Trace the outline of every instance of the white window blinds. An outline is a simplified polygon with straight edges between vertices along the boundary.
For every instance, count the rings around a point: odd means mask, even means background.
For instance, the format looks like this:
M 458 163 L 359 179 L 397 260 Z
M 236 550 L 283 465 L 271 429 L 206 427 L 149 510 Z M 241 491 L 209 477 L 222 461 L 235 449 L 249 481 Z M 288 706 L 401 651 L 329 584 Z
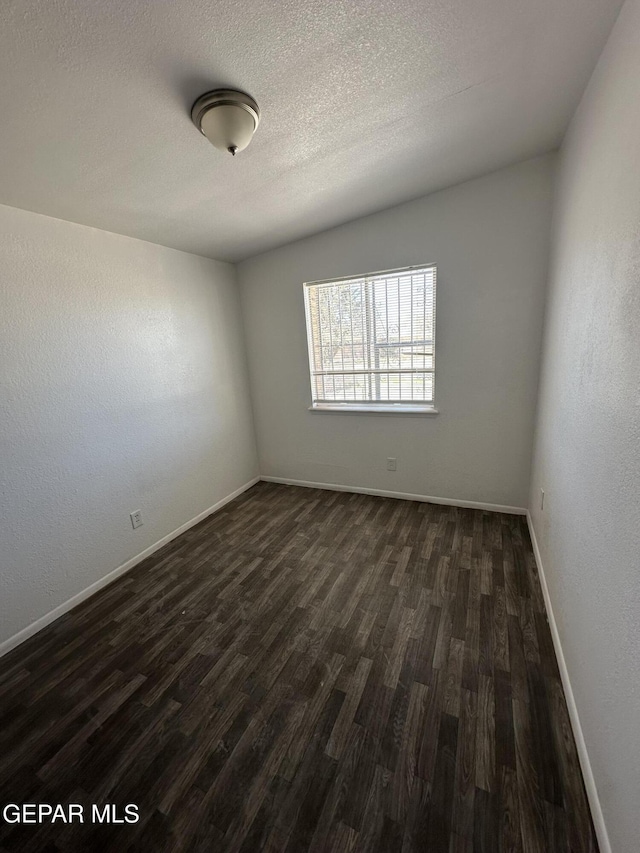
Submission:
M 313 406 L 331 404 L 421 406 L 434 404 L 436 266 L 430 266 L 397 270 L 338 280 L 306 283 L 304 288 Z

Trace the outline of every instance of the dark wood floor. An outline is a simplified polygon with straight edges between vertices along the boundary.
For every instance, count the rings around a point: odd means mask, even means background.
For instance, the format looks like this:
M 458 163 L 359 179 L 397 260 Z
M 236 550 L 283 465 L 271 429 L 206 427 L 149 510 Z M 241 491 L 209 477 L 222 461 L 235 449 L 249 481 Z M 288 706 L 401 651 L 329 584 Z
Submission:
M 260 483 L 0 661 L 0 803 L 59 803 L 139 805 L 140 822 L 122 826 L 82 824 L 7 825 L 0 819 L 0 849 L 7 851 L 274 851 L 367 851 L 417 853 L 596 851 L 596 846 L 526 525 L 521 517 L 373 497 Z

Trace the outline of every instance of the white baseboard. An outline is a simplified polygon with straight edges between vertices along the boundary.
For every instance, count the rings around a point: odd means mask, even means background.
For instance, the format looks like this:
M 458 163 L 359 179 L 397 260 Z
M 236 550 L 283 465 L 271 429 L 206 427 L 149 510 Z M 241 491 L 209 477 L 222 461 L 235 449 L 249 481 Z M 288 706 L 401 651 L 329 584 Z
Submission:
M 445 505 L 521 515 L 526 515 L 527 510 L 524 508 L 480 502 L 430 496 L 353 486 L 348 486 L 290 479 L 286 478 L 266 476 L 261 476 L 261 480 L 268 482 L 312 488 L 371 495 Z
M 538 571 L 552 638 L 578 755 L 595 830 L 601 853 L 612 853 L 611 847 L 593 773 L 591 766 L 565 659 L 562 648 L 558 629 L 553 610 L 540 552 L 530 512 L 526 510 L 527 521 Z
M 255 477 L 204 511 L 182 525 L 89 586 L 0 644 L 0 658 L 4 655 L 25 641 L 64 614 L 103 588 L 107 586 L 172 540 L 218 510 L 257 483 L 261 477 Z

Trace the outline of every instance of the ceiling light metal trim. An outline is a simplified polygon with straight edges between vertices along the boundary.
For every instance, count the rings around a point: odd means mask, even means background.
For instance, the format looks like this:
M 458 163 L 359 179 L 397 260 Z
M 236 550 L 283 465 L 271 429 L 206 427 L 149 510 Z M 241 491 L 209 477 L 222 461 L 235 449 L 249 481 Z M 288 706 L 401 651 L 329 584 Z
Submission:
M 252 115 L 257 129 L 260 119 L 260 111 L 258 105 L 254 99 L 246 93 L 237 90 L 221 89 L 217 89 L 204 94 L 197 99 L 193 105 L 191 112 L 191 117 L 193 122 L 202 134 L 201 120 L 204 114 L 210 109 L 216 106 L 229 105 L 238 106 L 244 109 Z

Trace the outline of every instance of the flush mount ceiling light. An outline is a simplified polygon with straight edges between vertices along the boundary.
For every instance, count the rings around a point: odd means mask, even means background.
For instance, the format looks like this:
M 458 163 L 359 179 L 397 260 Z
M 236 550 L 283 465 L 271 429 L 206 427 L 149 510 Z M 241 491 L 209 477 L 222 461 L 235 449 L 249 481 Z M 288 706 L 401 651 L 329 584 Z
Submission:
M 255 100 L 245 93 L 236 90 L 218 89 L 207 93 L 198 98 L 192 108 L 191 114 L 192 120 L 200 132 L 219 150 L 228 152 L 234 155 L 248 146 L 259 123 L 261 113 Z

